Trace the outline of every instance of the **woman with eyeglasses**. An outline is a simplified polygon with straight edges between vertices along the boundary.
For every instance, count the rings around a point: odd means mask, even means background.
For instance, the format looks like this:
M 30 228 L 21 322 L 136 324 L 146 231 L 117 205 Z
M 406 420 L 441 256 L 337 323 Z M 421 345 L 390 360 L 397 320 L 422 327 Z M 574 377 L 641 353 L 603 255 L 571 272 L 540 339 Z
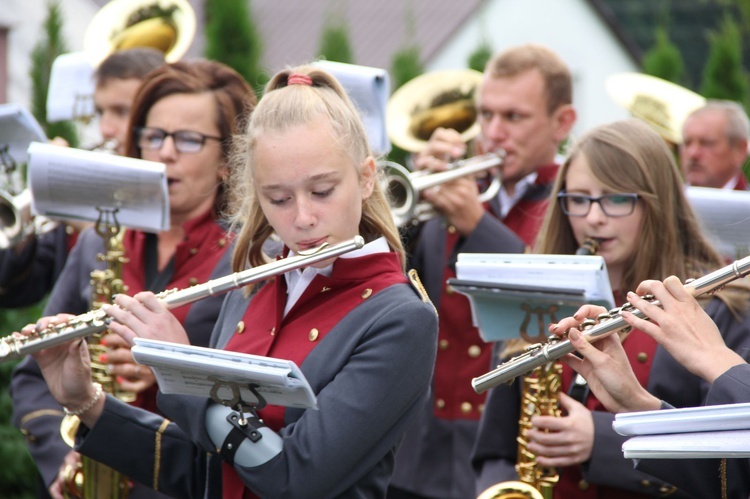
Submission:
M 125 146 L 127 156 L 165 163 L 169 197 L 170 229 L 156 234 L 127 229 L 122 236 L 126 258 L 122 278 L 130 295 L 146 290 L 155 292 L 175 288 L 180 289 L 231 273 L 231 238 L 221 217 L 225 208 L 225 184 L 231 172 L 229 164 L 230 140 L 258 101 L 250 87 L 238 73 L 223 64 L 210 61 L 191 61 L 164 65 L 150 72 L 141 85 L 131 111 L 129 132 Z M 19 425 L 26 416 L 40 410 L 52 410 L 47 417 L 36 419 L 34 425 L 24 427 L 29 434 L 29 448 L 53 497 L 62 498 L 60 472 L 69 465 L 75 466 L 76 457 L 60 436 L 61 407 L 51 396 L 34 359 L 28 358 L 16 369 L 11 386 L 14 404 L 14 416 Z M 44 316 L 62 313 L 78 315 L 91 309 L 91 271 L 105 266 L 96 256 L 104 252 L 103 239 L 92 229 L 83 232 L 50 296 Z M 148 368 L 134 364 L 129 345 L 117 335 L 109 334 L 102 339 L 109 351 L 95 360 L 115 378 L 120 390 L 135 392 L 138 396 L 133 404 L 155 412 L 156 379 Z M 175 309 L 173 313 L 186 329 L 192 344 L 206 346 L 224 297 L 217 296 Z M 158 496 L 149 490 L 149 498 Z
M 617 305 L 625 304 L 625 295 L 647 279 L 663 279 L 673 274 L 683 280 L 701 276 L 726 264 L 705 238 L 684 194 L 682 177 L 668 148 L 658 135 L 640 121 L 625 120 L 595 128 L 577 142 L 560 171 L 553 192 L 555 203 L 550 204 L 534 250 L 539 254 L 572 254 L 588 237 L 599 241 L 598 254 L 604 258 Z M 675 491 L 671 485 L 634 469 L 631 460 L 622 458 L 621 445 L 625 439 L 612 430 L 613 415 L 579 381 L 568 366 L 564 366 L 560 401 L 563 417 L 534 416 L 527 449 L 535 455 L 539 465 L 559 468 L 560 480 L 554 488 L 556 498 L 610 498 L 660 496 L 675 492 L 674 497 L 689 495 L 691 491 Z M 478 488 L 497 482 L 517 478 L 513 467 L 516 461 L 520 390 L 518 380 L 512 385 L 493 388 L 489 395 L 474 452 L 474 467 L 480 474 Z M 652 394 L 676 407 L 702 405 L 710 384 L 685 369 L 649 336 L 636 328 L 619 337 L 638 380 Z M 746 316 L 748 295 L 746 287 L 735 285 L 703 301 L 706 312 L 715 320 L 728 346 L 750 359 L 750 323 Z

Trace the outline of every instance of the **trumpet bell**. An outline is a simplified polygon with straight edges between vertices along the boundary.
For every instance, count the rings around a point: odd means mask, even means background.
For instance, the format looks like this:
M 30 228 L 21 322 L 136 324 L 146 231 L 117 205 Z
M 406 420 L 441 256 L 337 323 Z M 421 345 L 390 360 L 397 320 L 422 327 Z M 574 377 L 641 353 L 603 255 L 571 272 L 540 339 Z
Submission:
M 115 51 L 138 47 L 148 47 L 163 51 L 166 62 L 174 62 L 180 59 L 187 51 L 195 35 L 196 21 L 194 10 L 187 0 L 112 0 L 99 10 L 89 24 L 84 37 L 84 51 L 91 54 L 93 59 L 97 63 Z
M 464 142 L 474 139 L 479 132 L 475 102 L 475 96 L 483 77 L 482 73 L 471 69 L 430 72 L 414 78 L 395 91 L 389 100 L 386 111 L 386 126 L 391 142 L 406 151 L 419 152 L 425 148 L 432 133 L 439 127 L 455 129 L 460 133 Z

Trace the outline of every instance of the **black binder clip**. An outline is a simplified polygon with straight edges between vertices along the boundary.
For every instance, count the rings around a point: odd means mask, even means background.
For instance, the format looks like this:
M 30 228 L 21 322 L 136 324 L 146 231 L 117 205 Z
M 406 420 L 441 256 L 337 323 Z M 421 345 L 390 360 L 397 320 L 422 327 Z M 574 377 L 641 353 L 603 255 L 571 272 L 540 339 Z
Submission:
M 247 389 L 255 397 L 255 401 L 246 401 L 242 399 L 241 387 L 238 383 L 222 380 L 216 377 L 209 377 L 209 380 L 215 382 L 210 392 L 211 399 L 217 403 L 235 409 L 227 415 L 227 420 L 233 427 L 223 442 L 220 452 L 226 461 L 232 466 L 234 455 L 243 440 L 248 439 L 254 443 L 259 441 L 262 437 L 261 428 L 266 426 L 258 417 L 256 411 L 266 406 L 266 400 L 257 390 L 258 385 L 252 384 L 247 385 Z M 223 386 L 231 392 L 231 398 L 221 398 L 219 392 Z

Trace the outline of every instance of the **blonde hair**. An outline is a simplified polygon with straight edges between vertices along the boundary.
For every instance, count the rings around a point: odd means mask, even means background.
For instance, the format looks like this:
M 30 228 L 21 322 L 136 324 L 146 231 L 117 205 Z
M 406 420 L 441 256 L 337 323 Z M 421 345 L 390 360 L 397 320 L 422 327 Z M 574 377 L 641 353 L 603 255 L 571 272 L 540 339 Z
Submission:
M 234 228 L 238 230 L 238 237 L 233 256 L 233 270 L 238 271 L 251 266 L 257 266 L 267 262 L 268 258 L 263 252 L 262 246 L 274 232 L 261 208 L 253 181 L 254 152 L 258 144 L 267 133 L 277 133 L 294 126 L 308 124 L 323 116 L 330 124 L 331 133 L 361 175 L 361 167 L 372 155 L 363 124 L 354 106 L 337 80 L 329 73 L 311 66 L 301 66 L 279 72 L 270 81 L 266 87 L 264 95 L 250 117 L 246 132 L 243 137 L 238 138 L 232 161 L 236 166 L 233 171 L 230 216 Z M 368 242 L 382 236 L 386 238 L 391 249 L 399 254 L 403 266 L 405 261 L 403 247 L 380 182 L 376 179 L 372 194 L 363 203 L 359 232 Z M 301 75 L 309 77 L 311 84 L 288 84 L 290 75 Z
M 559 254 L 573 254 L 578 247 L 568 217 L 563 213 L 557 200 L 558 193 L 565 190 L 565 178 L 571 162 L 580 155 L 585 156 L 593 176 L 610 192 L 637 193 L 644 208 L 642 227 L 638 235 L 638 251 L 633 254 L 621 280 L 622 291 L 634 291 L 640 282 L 647 279 L 663 279 L 674 274 L 682 280 L 698 277 L 725 265 L 721 257 L 704 236 L 685 194 L 679 170 L 665 142 L 643 122 L 631 119 L 600 126 L 583 136 L 573 147 L 569 156 L 561 168 L 553 188 L 552 197 L 534 248 L 536 253 Z M 732 299 L 733 308 L 744 306 Z

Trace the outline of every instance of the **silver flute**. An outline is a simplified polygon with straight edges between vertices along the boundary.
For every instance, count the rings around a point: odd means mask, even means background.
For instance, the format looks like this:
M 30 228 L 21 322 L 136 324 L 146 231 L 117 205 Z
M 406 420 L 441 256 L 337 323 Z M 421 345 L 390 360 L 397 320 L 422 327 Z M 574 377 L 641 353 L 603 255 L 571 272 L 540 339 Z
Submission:
M 363 247 L 364 239 L 360 236 L 356 236 L 350 240 L 331 246 L 326 243 L 316 248 L 299 252 L 299 254 L 208 281 L 202 284 L 187 288 L 166 290 L 155 295 L 167 309 L 172 309 L 205 298 L 227 292 L 231 290 L 281 274 L 317 263 Z M 102 309 L 96 309 L 74 317 L 65 323 L 49 326 L 28 336 L 12 335 L 0 338 L 0 363 L 19 358 L 31 353 L 77 339 L 100 333 L 107 329 L 110 319 Z
M 570 340 L 551 336 L 546 343 L 530 344 L 524 353 L 501 364 L 495 369 L 472 380 L 472 387 L 478 394 L 499 385 L 510 383 L 517 377 L 530 372 L 538 367 L 561 358 L 575 350 Z M 746 276 L 750 271 L 750 255 L 700 278 L 687 281 L 683 287 L 695 297 L 718 291 L 731 281 Z M 601 315 L 595 320 L 590 319 L 583 322 L 579 328 L 586 339 L 591 342 L 630 328 L 621 315 L 622 310 L 632 312 L 636 317 L 649 320 L 645 314 L 631 305 L 627 304 Z M 645 297 L 652 305 L 661 306 L 650 294 Z

